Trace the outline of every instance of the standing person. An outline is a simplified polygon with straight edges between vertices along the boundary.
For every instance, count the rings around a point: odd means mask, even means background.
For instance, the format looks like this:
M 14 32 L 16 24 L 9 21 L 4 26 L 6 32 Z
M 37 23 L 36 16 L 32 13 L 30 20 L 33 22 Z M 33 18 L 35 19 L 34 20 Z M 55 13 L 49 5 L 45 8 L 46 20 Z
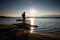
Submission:
M 23 23 L 25 23 L 25 11 L 22 15 L 23 19 Z

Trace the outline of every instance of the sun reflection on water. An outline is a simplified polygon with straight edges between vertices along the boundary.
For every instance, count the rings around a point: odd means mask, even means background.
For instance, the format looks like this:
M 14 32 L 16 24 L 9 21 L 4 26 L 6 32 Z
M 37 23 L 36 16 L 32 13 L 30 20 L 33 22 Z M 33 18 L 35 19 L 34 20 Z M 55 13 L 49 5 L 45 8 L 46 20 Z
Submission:
M 31 25 L 34 25 L 34 18 L 29 18 L 30 22 L 31 20 Z
M 30 30 L 30 33 L 33 33 L 34 30 Z
M 33 32 L 35 28 L 33 27 L 30 28 L 30 33 L 34 33 Z
M 31 20 L 31 25 L 34 25 L 34 18 L 29 18 L 30 22 Z M 34 27 L 30 27 L 30 33 L 34 33 L 33 32 L 35 28 Z

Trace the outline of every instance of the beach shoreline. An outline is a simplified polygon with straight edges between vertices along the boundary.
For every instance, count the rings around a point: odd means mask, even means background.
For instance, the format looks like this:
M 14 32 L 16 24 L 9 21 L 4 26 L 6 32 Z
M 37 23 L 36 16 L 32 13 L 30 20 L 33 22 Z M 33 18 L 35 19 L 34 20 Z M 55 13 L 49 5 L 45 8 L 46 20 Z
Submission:
M 2 38 L 0 38 L 0 39 L 4 39 L 5 36 L 7 35 L 8 32 L 6 33 L 6 32 L 3 32 L 1 31 L 1 28 L 2 30 L 5 30 L 5 29 L 11 29 L 9 31 L 12 30 L 13 33 L 12 34 L 14 34 L 14 35 L 10 35 L 11 32 L 8 35 L 13 36 L 13 37 L 11 37 L 11 38 L 10 37 L 7 37 L 6 39 L 10 38 L 10 39 L 12 38 L 15 39 L 16 38 L 16 39 L 19 39 L 20 38 L 20 39 L 23 39 L 24 38 L 24 39 L 29 39 L 29 40 L 39 40 L 40 39 L 40 40 L 60 40 L 60 35 L 53 35 L 53 34 L 43 34 L 43 33 L 37 33 L 37 32 L 29 33 L 29 32 L 24 32 L 24 30 L 15 30 L 16 28 L 13 27 L 14 26 L 8 25 L 8 24 L 0 24 L 0 35 Z M 14 30 L 16 31 L 14 32 Z M 16 36 L 14 37 L 14 36 Z M 5 34 L 4 34 L 5 33 Z

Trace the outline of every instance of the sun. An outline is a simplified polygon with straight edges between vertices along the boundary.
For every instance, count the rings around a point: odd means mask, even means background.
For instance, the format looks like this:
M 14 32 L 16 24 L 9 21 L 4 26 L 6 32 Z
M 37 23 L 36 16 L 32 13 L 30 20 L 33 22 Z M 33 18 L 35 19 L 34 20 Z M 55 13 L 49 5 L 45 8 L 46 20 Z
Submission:
M 30 15 L 28 16 L 35 17 L 38 12 L 39 11 L 35 8 L 31 8 L 27 10 L 27 13 Z
M 33 13 L 31 14 L 36 13 L 38 12 L 36 8 L 30 8 L 29 10 L 28 8 L 28 13 Z
M 37 13 L 37 10 L 34 8 L 32 8 L 28 11 L 33 14 L 33 13 Z
M 36 10 L 30 10 L 30 13 L 35 13 Z

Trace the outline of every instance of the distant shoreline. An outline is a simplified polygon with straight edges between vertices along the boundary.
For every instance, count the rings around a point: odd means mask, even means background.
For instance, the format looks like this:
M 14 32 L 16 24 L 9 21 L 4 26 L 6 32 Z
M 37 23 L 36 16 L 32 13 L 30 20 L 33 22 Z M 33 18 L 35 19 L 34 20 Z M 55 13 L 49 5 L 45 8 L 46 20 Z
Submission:
M 28 18 L 60 18 L 60 17 L 25 17 Z M 0 16 L 0 18 L 23 18 L 21 17 L 12 17 Z

